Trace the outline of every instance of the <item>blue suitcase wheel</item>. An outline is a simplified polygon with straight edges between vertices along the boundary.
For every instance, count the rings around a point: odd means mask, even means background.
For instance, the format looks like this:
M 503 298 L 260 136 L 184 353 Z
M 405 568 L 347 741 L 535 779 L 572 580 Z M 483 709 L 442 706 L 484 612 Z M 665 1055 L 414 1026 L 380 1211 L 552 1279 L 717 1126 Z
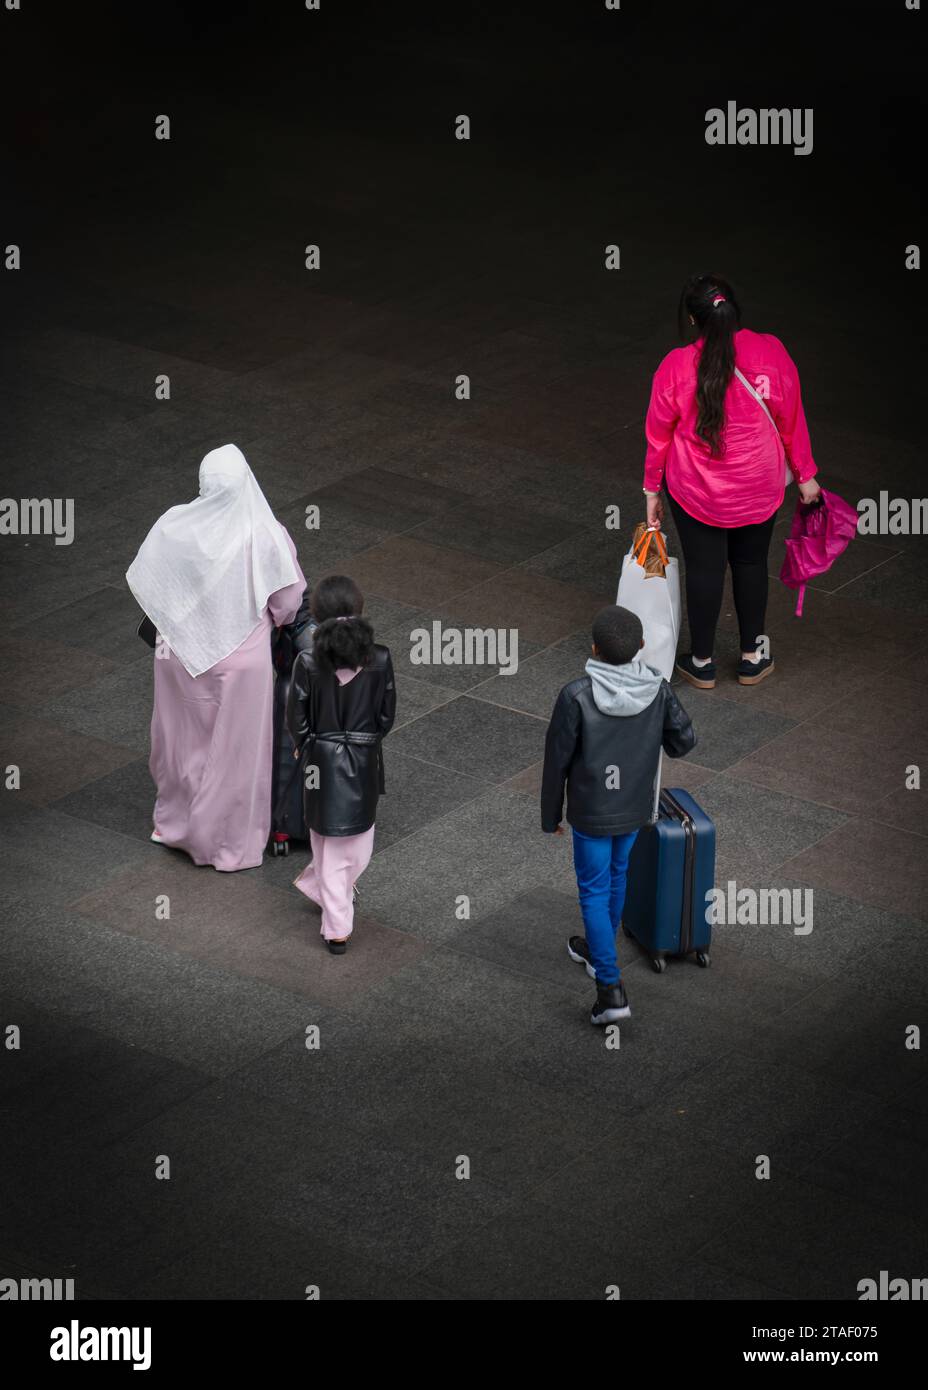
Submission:
M 711 958 L 708 952 L 700 950 L 696 952 L 696 961 L 699 966 L 705 968 L 709 966 L 711 961 Z
M 667 967 L 667 963 L 665 957 L 655 956 L 651 958 L 652 967 L 656 973 L 664 973 Z

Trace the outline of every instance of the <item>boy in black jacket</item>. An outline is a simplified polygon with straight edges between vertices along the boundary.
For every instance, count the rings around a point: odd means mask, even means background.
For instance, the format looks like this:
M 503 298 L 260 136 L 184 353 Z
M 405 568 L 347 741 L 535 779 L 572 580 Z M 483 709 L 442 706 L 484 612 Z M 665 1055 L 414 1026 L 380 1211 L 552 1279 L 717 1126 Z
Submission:
M 560 691 L 547 732 L 541 796 L 542 830 L 561 835 L 565 782 L 567 791 L 567 819 L 572 828 L 574 858 L 585 937 L 570 937 L 567 952 L 596 980 L 597 996 L 590 1019 L 594 1025 L 608 1024 L 631 1015 L 616 957 L 615 938 L 623 911 L 629 857 L 639 828 L 651 820 L 661 746 L 670 757 L 684 756 L 697 743 L 690 720 L 667 681 L 637 658 L 644 643 L 641 621 L 630 611 L 612 604 L 598 612 L 592 627 L 592 658 L 586 664 L 586 675 L 568 684 Z

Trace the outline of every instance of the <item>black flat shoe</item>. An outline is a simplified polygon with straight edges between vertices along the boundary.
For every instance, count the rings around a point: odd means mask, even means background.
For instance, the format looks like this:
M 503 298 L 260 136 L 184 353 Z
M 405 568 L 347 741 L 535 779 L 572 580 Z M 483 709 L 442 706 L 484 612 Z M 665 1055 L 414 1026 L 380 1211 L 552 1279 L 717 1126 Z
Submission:
M 715 687 L 716 681 L 716 669 L 714 661 L 702 666 L 695 665 L 691 654 L 687 654 L 678 658 L 675 665 L 676 671 L 688 682 L 695 687 L 701 689 L 711 689 Z
M 330 953 L 334 955 L 344 955 L 347 951 L 347 939 L 339 940 L 326 940 L 326 944 Z
M 775 669 L 773 657 L 768 657 L 756 661 L 742 660 L 737 669 L 738 683 L 744 685 L 756 685 Z

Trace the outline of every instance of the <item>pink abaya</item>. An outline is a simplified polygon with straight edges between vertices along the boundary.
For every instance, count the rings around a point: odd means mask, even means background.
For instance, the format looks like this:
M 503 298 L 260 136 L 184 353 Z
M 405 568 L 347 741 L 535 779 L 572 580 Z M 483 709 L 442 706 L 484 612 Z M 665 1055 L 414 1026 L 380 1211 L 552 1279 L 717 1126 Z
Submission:
M 150 770 L 158 792 L 153 815 L 155 831 L 163 844 L 186 851 L 195 863 L 227 872 L 260 866 L 270 831 L 273 740 L 273 679 L 270 648 L 270 630 L 294 620 L 306 585 L 293 542 L 284 531 L 298 571 L 298 580 L 272 594 L 256 628 L 235 651 L 195 678 L 191 676 L 173 652 L 154 657 L 154 707 L 152 716 Z

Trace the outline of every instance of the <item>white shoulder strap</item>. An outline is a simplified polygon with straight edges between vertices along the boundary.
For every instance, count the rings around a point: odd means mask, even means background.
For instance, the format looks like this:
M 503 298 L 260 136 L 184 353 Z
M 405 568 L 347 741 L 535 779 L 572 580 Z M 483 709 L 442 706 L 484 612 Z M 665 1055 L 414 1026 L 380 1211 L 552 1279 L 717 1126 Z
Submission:
M 763 397 L 759 394 L 740 370 L 736 366 L 733 373 L 742 383 L 748 391 L 758 402 L 773 426 L 774 430 L 777 434 L 784 452 L 784 485 L 788 487 L 793 480 L 792 472 L 787 451 L 775 421 Z
M 774 429 L 779 433 L 776 424 L 770 411 L 764 399 L 751 384 L 737 366 L 734 369 L 735 376 L 739 379 L 749 392 L 758 402 L 773 425 Z

